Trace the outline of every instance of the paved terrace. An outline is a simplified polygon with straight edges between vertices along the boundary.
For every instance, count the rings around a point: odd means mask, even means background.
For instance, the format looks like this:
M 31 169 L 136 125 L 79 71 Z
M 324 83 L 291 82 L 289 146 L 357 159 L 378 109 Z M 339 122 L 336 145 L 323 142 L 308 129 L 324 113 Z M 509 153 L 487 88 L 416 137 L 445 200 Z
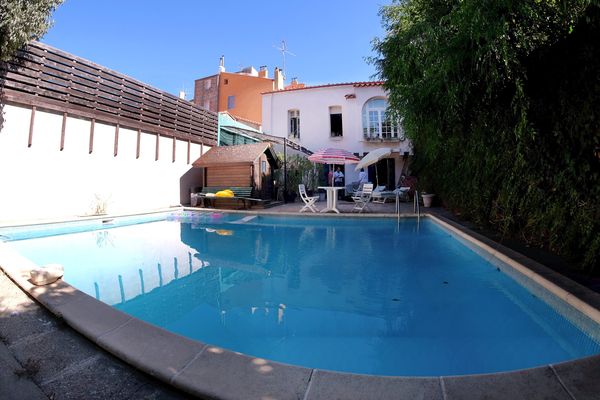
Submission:
M 34 300 L 10 279 L 4 272 L 0 271 L 0 399 L 180 399 L 192 397 L 119 360 L 79 333 Z M 249 368 L 231 360 L 212 369 L 215 374 L 195 375 L 195 378 L 222 387 L 220 393 L 210 390 L 210 398 L 261 399 L 387 399 L 395 398 L 418 399 L 563 399 L 567 400 L 600 399 L 600 355 L 577 361 L 510 373 L 475 376 L 428 378 L 369 377 L 292 367 L 293 371 L 279 367 L 276 363 L 262 362 Z M 560 284 L 596 308 L 600 308 L 600 297 L 508 249 L 503 249 L 510 255 L 548 279 Z M 268 389 L 257 390 L 253 381 L 262 380 L 265 374 L 258 376 L 256 371 L 266 371 L 275 377 Z M 268 209 L 263 212 L 288 213 L 298 212 L 302 204 L 294 203 Z M 394 213 L 395 203 L 371 205 L 374 214 Z M 206 345 L 206 357 L 223 356 L 223 351 Z M 129 334 L 128 346 L 135 347 L 140 340 L 135 331 Z M 341 201 L 339 207 L 343 213 L 349 213 L 353 204 Z M 402 203 L 401 213 L 412 214 L 412 204 Z M 503 247 L 475 233 L 475 236 L 497 249 Z M 60 309 L 67 307 L 56 298 L 48 300 Z M 99 327 L 89 325 L 83 330 L 89 332 Z M 426 210 L 436 214 L 444 214 L 444 210 Z M 157 338 L 144 336 L 151 344 Z M 201 351 L 187 366 L 201 356 Z M 323 201 L 317 205 L 323 209 Z

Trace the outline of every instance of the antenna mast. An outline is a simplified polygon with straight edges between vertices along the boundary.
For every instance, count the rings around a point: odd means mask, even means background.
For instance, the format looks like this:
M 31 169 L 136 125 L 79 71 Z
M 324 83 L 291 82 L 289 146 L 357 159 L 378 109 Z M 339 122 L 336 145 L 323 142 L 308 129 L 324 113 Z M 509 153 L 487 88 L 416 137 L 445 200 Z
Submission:
M 179 93 L 179 95 L 178 97 L 184 101 L 187 94 L 184 83 L 183 85 L 182 83 Z
M 288 50 L 286 44 L 285 40 L 282 40 L 280 45 L 279 47 L 275 46 L 272 47 L 274 47 L 282 53 L 283 64 L 282 69 L 282 73 L 284 77 L 284 81 L 285 79 L 286 66 L 285 57 L 286 53 L 293 56 L 297 56 L 296 55 Z

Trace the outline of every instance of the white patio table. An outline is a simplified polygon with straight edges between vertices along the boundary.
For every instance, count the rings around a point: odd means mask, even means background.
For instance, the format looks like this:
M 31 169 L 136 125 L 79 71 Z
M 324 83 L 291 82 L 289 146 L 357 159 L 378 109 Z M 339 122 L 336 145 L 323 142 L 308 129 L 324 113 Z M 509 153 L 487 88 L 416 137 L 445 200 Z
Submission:
M 321 213 L 326 212 L 333 212 L 340 213 L 337 207 L 337 191 L 346 188 L 338 186 L 334 187 L 330 186 L 322 186 L 317 188 L 326 190 L 327 196 L 326 195 L 327 201 L 327 207 L 320 211 Z

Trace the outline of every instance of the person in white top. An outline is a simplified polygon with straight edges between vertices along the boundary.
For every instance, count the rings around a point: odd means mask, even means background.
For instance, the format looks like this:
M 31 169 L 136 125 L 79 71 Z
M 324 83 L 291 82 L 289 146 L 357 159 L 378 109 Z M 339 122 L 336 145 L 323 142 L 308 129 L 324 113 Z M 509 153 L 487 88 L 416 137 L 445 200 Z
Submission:
M 342 170 L 338 166 L 333 175 L 334 181 L 334 186 L 343 186 L 344 173 L 340 171 Z
M 367 172 L 364 171 L 364 168 L 361 168 L 361 169 L 358 176 L 359 179 L 358 180 L 359 185 L 363 184 L 368 182 L 368 177 Z

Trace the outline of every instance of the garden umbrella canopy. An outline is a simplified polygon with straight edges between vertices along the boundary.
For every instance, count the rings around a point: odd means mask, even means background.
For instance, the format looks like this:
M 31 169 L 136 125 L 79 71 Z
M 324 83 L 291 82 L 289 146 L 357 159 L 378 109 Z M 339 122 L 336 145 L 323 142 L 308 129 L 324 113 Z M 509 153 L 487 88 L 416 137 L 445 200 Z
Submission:
M 361 160 L 357 156 L 345 150 L 330 148 L 322 149 L 314 153 L 310 156 L 308 158 L 310 161 L 323 164 L 352 164 L 357 163 Z
M 341 149 L 328 148 L 326 149 L 322 149 L 314 153 L 310 156 L 308 158 L 310 161 L 323 164 L 352 164 L 357 163 L 361 160 L 357 156 L 345 150 Z M 333 171 L 333 168 L 330 169 Z M 333 185 L 333 182 L 330 183 Z
M 376 163 L 381 159 L 386 158 L 390 156 L 392 152 L 392 148 L 380 148 L 370 152 L 360 160 L 360 162 L 356 165 L 355 170 L 359 170 L 362 168 L 364 168 Z

